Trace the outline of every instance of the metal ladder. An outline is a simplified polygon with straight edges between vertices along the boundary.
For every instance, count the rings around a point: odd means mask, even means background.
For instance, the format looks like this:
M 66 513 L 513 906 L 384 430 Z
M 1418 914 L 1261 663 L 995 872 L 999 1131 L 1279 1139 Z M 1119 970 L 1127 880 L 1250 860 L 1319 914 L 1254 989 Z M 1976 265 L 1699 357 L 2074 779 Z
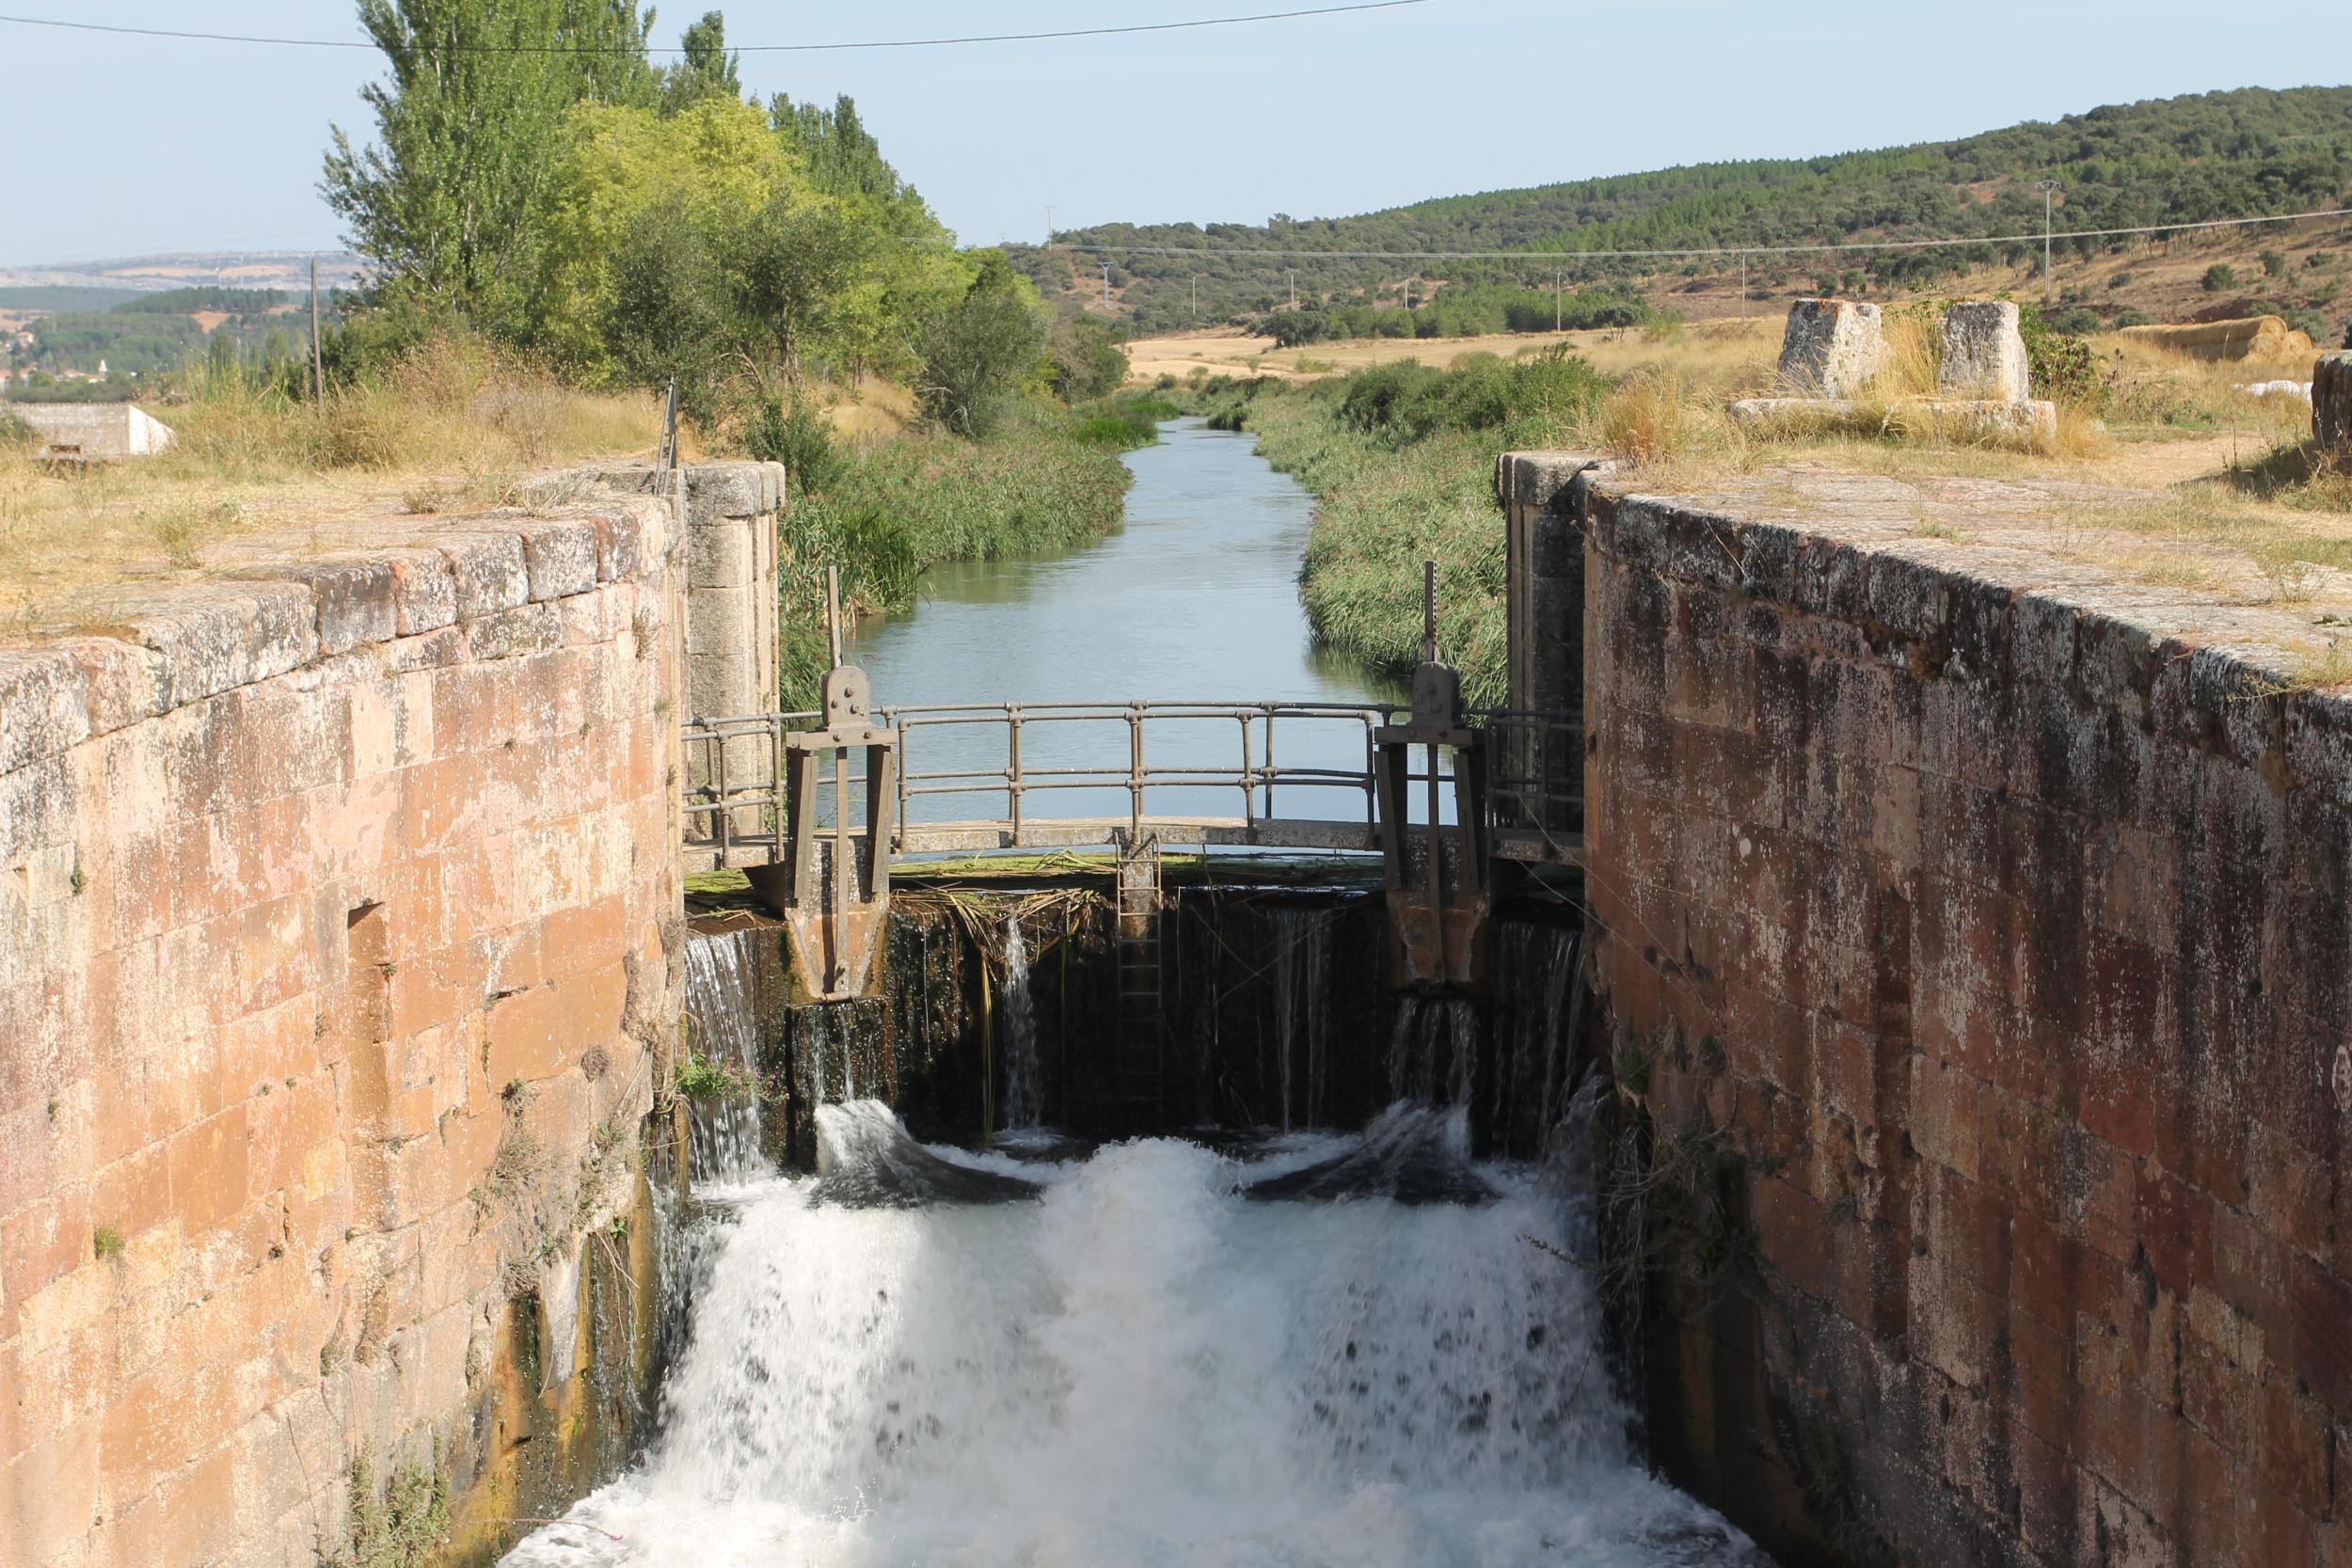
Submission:
M 1160 847 L 1156 834 L 1133 834 L 1122 841 L 1120 851 L 1117 892 L 1117 947 L 1119 988 L 1119 1098 L 1136 1109 L 1156 1111 L 1162 1102 L 1166 1018 L 1161 955 L 1162 893 Z

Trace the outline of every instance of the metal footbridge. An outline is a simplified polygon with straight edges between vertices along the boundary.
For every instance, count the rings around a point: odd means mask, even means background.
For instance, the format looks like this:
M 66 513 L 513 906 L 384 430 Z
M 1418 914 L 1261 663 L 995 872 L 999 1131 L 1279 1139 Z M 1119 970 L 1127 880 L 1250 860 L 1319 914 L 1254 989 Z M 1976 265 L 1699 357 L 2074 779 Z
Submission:
M 891 864 L 915 856 L 1101 847 L 1117 852 L 1121 968 L 1156 969 L 1161 852 L 1167 847 L 1377 854 L 1383 864 L 1399 984 L 1471 988 L 1483 982 L 1487 922 L 1499 876 L 1511 866 L 1582 864 L 1582 733 L 1580 714 L 1466 705 L 1456 672 L 1436 657 L 1434 563 L 1424 571 L 1424 648 L 1408 704 L 1130 700 L 877 707 L 866 673 L 839 660 L 838 618 L 828 611 L 834 653 L 819 710 L 692 718 L 684 726 L 683 854 L 688 869 L 739 869 L 786 919 L 811 995 L 831 999 L 868 994 L 888 907 Z

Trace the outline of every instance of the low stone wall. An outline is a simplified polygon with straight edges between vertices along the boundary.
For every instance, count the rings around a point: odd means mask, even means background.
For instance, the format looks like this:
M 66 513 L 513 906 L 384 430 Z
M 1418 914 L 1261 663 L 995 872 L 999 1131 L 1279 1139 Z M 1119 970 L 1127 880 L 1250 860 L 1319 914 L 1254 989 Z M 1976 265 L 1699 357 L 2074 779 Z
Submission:
M 1622 1094 L 1646 1119 L 1647 1240 L 1661 1249 L 1647 1369 L 1653 1439 L 1667 1469 L 1791 1560 L 1921 1564 L 2300 1563 L 2352 1560 L 2352 700 L 2296 689 L 2279 637 L 2311 616 L 2219 608 L 2020 549 L 1917 537 L 1900 513 L 1813 524 L 1759 523 L 1697 505 L 1621 497 L 1599 503 L 1587 566 L 1588 816 L 1597 978 Z
M 89 635 L 0 656 L 0 1560 L 9 1564 L 310 1563 L 347 1552 L 353 1465 L 407 1481 L 404 1529 L 436 1532 L 435 1492 L 456 1494 L 456 1556 L 482 1557 L 512 1532 L 510 1519 L 610 1468 L 649 1372 L 655 1266 L 640 1131 L 670 1036 L 680 926 L 675 852 L 682 555 L 669 505 L 629 499 L 448 525 L 412 547 L 352 554 L 153 598 Z

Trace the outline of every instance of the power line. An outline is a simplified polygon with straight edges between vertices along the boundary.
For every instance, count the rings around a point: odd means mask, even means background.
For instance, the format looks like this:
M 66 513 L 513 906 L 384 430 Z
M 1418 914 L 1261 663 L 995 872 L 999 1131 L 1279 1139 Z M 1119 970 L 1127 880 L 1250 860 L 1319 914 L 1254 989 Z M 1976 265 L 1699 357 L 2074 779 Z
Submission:
M 1142 245 L 1058 241 L 1046 248 L 1090 252 L 1196 257 L 1398 261 L 1423 260 L 1507 260 L 1665 259 L 1818 254 L 1834 251 L 1885 251 L 2041 242 L 2046 235 L 2036 233 L 1770 245 L 1723 245 L 1687 248 L 1446 251 L 1363 250 Z M 2351 216 L 2352 207 L 2277 214 L 2054 232 L 2049 238 L 2072 240 L 2184 232 Z
M 1373 11 L 1430 4 L 1433 0 L 1359 0 L 1354 3 L 1272 12 L 1180 21 L 1030 32 L 813 43 L 730 45 L 734 54 L 809 53 L 917 48 L 1104 37 L 1205 28 Z M 373 51 L 378 46 L 372 40 L 235 34 L 111 24 L 62 19 L 0 14 L 0 24 L 143 38 L 276 46 Z M 484 54 L 684 54 L 681 46 L 528 44 L 443 44 L 441 51 Z

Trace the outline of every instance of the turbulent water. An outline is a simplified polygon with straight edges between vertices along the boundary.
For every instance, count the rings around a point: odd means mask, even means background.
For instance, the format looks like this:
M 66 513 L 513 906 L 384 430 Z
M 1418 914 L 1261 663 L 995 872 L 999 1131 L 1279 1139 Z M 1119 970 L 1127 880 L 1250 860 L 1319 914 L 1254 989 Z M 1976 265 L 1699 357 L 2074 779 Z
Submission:
M 641 1466 L 523 1543 L 508 1560 L 522 1565 L 739 1564 L 771 1568 L 1534 1568 L 1546 1564 L 1681 1565 L 1752 1561 L 1738 1535 L 1630 1463 L 1621 1410 L 1599 1358 L 1589 1276 L 1534 1243 L 1571 1251 L 1582 1243 L 1576 1211 L 1527 1167 L 1469 1164 L 1458 1113 L 1393 1110 L 1368 1138 L 1287 1137 L 1248 1164 L 1180 1140 L 1140 1140 L 1044 1166 L 916 1148 L 879 1104 L 821 1110 L 822 1173 L 736 1190 L 737 1216 L 697 1288 L 691 1339 L 667 1386 L 663 1432 Z

